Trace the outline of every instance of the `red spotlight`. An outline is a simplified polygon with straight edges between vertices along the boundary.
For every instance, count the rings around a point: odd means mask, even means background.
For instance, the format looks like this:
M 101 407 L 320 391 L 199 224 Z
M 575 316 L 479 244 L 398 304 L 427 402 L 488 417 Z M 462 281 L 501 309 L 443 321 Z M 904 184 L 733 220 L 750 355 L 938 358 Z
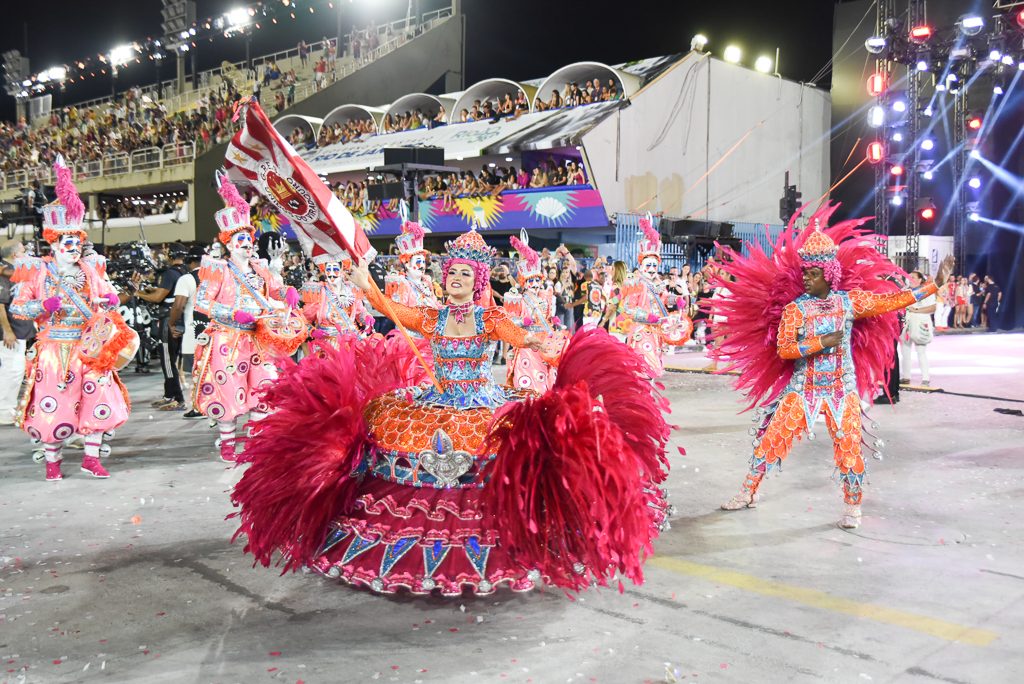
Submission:
M 936 213 L 934 208 L 928 207 L 924 207 L 920 212 L 920 218 L 926 221 L 930 221 L 934 219 Z
M 867 91 L 870 96 L 877 97 L 884 93 L 886 85 L 885 77 L 882 73 L 876 72 L 869 76 L 867 83 Z
M 903 175 L 904 171 L 904 167 L 899 164 L 895 164 L 891 167 L 890 171 L 892 175 L 897 176 Z
M 1024 9 L 1020 9 L 1022 10 L 1017 11 L 1015 15 L 1016 22 L 1018 26 L 1024 29 Z
M 932 28 L 927 25 L 914 26 L 910 31 L 909 37 L 912 42 L 919 43 L 925 42 L 931 38 L 932 34 Z
M 966 124 L 968 129 L 973 130 L 979 130 L 982 126 L 982 119 L 978 116 L 972 116 L 968 118 Z
M 870 163 L 876 164 L 882 161 L 885 152 L 883 144 L 878 141 L 870 142 L 867 147 L 867 158 Z

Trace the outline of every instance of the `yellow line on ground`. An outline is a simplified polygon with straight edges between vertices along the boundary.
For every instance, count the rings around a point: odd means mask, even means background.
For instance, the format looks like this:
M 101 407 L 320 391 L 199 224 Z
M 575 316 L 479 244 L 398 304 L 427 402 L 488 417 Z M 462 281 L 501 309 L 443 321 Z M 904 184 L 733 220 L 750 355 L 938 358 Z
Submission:
M 756 576 L 668 557 L 656 556 L 649 561 L 651 565 L 676 573 L 700 578 L 716 583 L 730 586 L 754 593 L 783 599 L 817 608 L 868 619 L 909 629 L 943 639 L 976 646 L 987 646 L 1000 637 L 990 630 L 978 629 L 868 603 L 859 602 L 832 595 L 818 590 L 781 583 Z

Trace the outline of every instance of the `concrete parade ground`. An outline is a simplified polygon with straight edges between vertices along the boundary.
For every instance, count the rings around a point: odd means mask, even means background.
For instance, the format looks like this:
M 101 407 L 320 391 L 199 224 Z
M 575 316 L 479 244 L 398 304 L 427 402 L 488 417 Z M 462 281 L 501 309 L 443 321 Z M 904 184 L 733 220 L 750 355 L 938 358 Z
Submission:
M 589 591 L 572 600 L 558 590 L 462 599 L 383 597 L 335 584 L 317 575 L 255 568 L 235 542 L 227 492 L 240 474 L 217 459 L 208 423 L 148 408 L 161 389 L 160 375 L 124 374 L 136 411 L 112 441 L 108 481 L 88 479 L 77 467 L 81 451 L 65 449 L 65 481 L 48 484 L 23 432 L 0 426 L 0 682 L 407 683 L 873 682 L 983 684 L 1024 681 L 1024 417 L 1013 414 L 1024 407 L 1024 335 L 940 335 L 931 346 L 932 383 L 948 392 L 903 391 L 900 404 L 871 410 L 886 443 L 884 460 L 870 460 L 862 527 L 846 532 L 835 526 L 843 507 L 825 431 L 796 445 L 781 474 L 766 479 L 759 508 L 725 513 L 717 506 L 739 491 L 751 449 L 750 421 L 727 377 L 674 371 L 664 378 L 677 431 L 668 486 L 678 513 L 658 541 L 643 586 Z M 684 352 L 670 357 L 669 366 L 698 369 L 707 363 L 699 352 Z

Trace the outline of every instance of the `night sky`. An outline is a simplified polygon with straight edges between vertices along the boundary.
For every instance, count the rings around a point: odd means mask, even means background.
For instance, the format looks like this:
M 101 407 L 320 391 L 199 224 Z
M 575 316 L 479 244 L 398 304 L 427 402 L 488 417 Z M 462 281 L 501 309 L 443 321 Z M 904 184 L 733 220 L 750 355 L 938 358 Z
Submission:
M 794 80 L 810 80 L 830 58 L 833 8 L 830 0 L 779 1 L 749 0 L 724 1 L 668 0 L 602 4 L 547 0 L 464 0 L 467 23 L 467 85 L 490 76 L 524 80 L 545 77 L 559 67 L 581 60 L 615 63 L 689 50 L 690 38 L 699 31 L 710 37 L 709 50 L 719 54 L 729 41 L 744 47 L 744 62 L 749 65 L 759 54 L 771 54 L 781 48 L 781 75 Z M 24 49 L 23 25 L 28 22 L 28 54 L 33 72 L 108 50 L 116 45 L 160 35 L 160 0 L 125 2 L 52 1 L 7 3 L 0 29 L 0 51 Z M 296 20 L 286 19 L 254 33 L 252 56 L 292 48 L 299 39 L 314 41 L 337 32 L 337 9 L 328 9 L 326 0 L 297 0 Z M 341 0 L 343 29 L 347 32 L 351 26 L 400 18 L 405 15 L 409 0 Z M 198 45 L 199 69 L 209 68 L 223 61 L 244 59 L 244 39 L 220 37 Z M 63 97 L 65 103 L 106 95 L 111 86 L 109 73 L 70 87 Z M 154 63 L 145 61 L 127 66 L 118 77 L 119 87 L 156 81 Z M 216 16 L 241 3 L 236 0 L 198 0 L 199 18 Z M 0 118 L 13 118 L 13 98 L 1 95 Z M 420 0 L 421 12 L 449 4 L 439 0 Z M 163 65 L 161 78 L 173 78 L 173 64 Z

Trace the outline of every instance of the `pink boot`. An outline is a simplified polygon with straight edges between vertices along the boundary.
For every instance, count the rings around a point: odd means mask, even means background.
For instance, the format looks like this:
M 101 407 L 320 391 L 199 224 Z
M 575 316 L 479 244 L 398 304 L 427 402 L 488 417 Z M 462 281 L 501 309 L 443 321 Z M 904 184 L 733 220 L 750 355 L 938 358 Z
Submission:
M 109 473 L 101 464 L 98 458 L 93 456 L 85 456 L 82 461 L 81 468 L 82 471 L 96 478 L 103 479 L 110 477 Z
M 235 447 L 236 441 L 235 439 L 222 439 L 219 447 L 221 460 L 228 463 L 236 463 L 236 458 Z
M 53 462 L 47 461 L 45 465 L 45 470 L 46 474 L 45 479 L 52 482 L 63 480 L 63 475 L 61 469 L 61 465 L 62 461 L 57 461 Z

